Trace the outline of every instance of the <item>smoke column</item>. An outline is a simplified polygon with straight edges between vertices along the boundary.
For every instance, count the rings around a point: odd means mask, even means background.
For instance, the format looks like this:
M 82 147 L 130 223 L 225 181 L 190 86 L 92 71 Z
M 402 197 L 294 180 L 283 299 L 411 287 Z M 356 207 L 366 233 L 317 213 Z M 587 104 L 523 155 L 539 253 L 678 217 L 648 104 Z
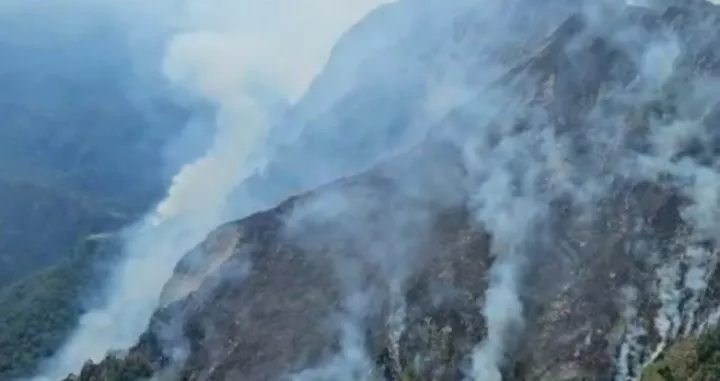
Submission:
M 322 69 L 333 45 L 343 32 L 384 0 L 341 1 L 331 0 L 309 0 L 235 1 L 212 0 L 200 2 L 186 2 L 176 14 L 159 16 L 171 22 L 177 33 L 167 42 L 162 70 L 168 80 L 179 88 L 214 104 L 217 109 L 214 140 L 204 155 L 184 166 L 175 176 L 165 199 L 143 220 L 127 232 L 125 258 L 117 266 L 106 286 L 103 303 L 82 316 L 75 331 L 56 355 L 45 364 L 36 380 L 56 380 L 78 371 L 87 359 L 100 360 L 110 351 L 131 347 L 146 327 L 159 299 L 163 286 L 172 275 L 175 264 L 222 221 L 226 200 L 232 189 L 264 165 L 263 146 L 270 127 L 268 123 L 270 105 L 264 95 L 272 92 L 294 103 L 301 97 L 316 74 Z
M 660 336 L 660 342 L 649 358 L 650 362 L 658 357 L 666 347 L 668 340 L 674 337 L 679 332 L 681 323 L 681 315 L 679 310 L 679 306 L 682 298 L 682 291 L 678 287 L 681 277 L 681 264 L 680 260 L 673 260 L 661 266 L 656 270 L 657 284 L 657 292 L 661 305 L 654 320 L 655 328 L 658 332 Z
M 622 290 L 622 303 L 625 307 L 622 312 L 622 316 L 625 326 L 625 338 L 619 349 L 619 355 L 616 365 L 619 371 L 615 374 L 614 381 L 629 381 L 633 379 L 633 375 L 635 370 L 633 365 L 636 360 L 641 357 L 643 348 L 639 341 L 646 333 L 641 321 L 637 318 L 638 312 L 636 305 L 637 301 L 637 290 L 633 288 L 629 287 Z

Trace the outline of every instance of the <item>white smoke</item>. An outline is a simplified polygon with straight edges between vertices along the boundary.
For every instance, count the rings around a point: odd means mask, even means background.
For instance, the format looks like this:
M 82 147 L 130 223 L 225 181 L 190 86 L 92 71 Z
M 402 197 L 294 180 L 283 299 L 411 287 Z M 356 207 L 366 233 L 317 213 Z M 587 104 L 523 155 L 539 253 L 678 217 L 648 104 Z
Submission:
M 532 236 L 533 223 L 545 213 L 544 209 L 553 196 L 570 193 L 574 201 L 588 205 L 607 189 L 602 178 L 598 179 L 567 162 L 566 142 L 553 134 L 553 126 L 543 125 L 541 120 L 531 120 L 530 132 L 513 132 L 518 111 L 531 109 L 517 97 L 492 94 L 475 103 L 475 122 L 478 128 L 470 134 L 459 134 L 459 145 L 464 148 L 464 162 L 470 178 L 468 188 L 476 219 L 493 237 L 495 259 L 490 272 L 491 278 L 482 309 L 489 333 L 473 352 L 470 378 L 477 381 L 498 381 L 514 337 L 523 327 L 523 308 L 520 296 L 524 260 L 534 254 L 521 244 Z M 694 203 L 683 210 L 683 217 L 701 239 L 714 235 L 720 198 L 717 172 L 687 160 L 674 161 L 674 157 L 699 130 L 698 120 L 683 120 L 651 131 L 652 155 L 644 155 L 633 152 L 620 152 L 623 156 L 602 169 L 613 171 L 613 176 L 657 182 L 662 174 L 672 174 L 674 184 Z M 684 256 L 656 273 L 660 277 L 658 289 L 661 308 L 654 322 L 662 341 L 655 353 L 679 334 L 688 334 L 694 327 L 700 298 L 707 286 L 708 275 L 714 271 L 714 255 L 691 248 Z M 629 98 L 638 106 L 665 90 L 664 86 L 672 79 L 678 59 L 683 51 L 680 41 L 664 31 L 643 47 L 637 63 L 641 68 L 642 74 L 633 85 L 641 88 L 637 93 L 623 94 L 612 100 L 621 103 Z M 642 344 L 647 335 L 639 309 L 637 291 L 629 287 L 623 294 L 622 306 L 626 327 L 624 342 L 620 343 L 616 379 L 629 380 L 638 376 L 640 367 L 649 354 Z M 599 111 L 594 115 L 607 125 L 594 126 L 592 131 L 584 132 L 601 138 L 597 145 L 613 154 L 615 139 L 625 133 L 626 121 L 618 122 Z M 704 96 L 694 93 L 692 101 L 695 114 L 704 115 L 703 105 L 710 105 L 709 101 L 694 102 Z M 453 100 L 438 104 L 439 114 L 454 107 Z M 544 181 L 548 189 L 538 191 L 534 184 Z M 680 274 L 681 265 L 687 265 L 689 269 L 685 274 Z M 630 55 L 638 53 L 634 45 L 628 48 Z M 612 98 L 619 94 L 604 94 L 599 97 Z M 497 72 L 496 68 L 481 67 L 489 72 Z M 497 31 L 486 33 L 495 39 Z M 591 157 L 592 161 L 601 161 L 603 157 Z M 615 2 L 623 7 L 628 5 L 624 2 Z M 457 97 L 467 100 L 465 93 Z M 490 7 L 499 3 L 487 2 Z M 600 167 L 607 163 L 596 163 Z
M 293 381 L 373 381 L 374 364 L 367 352 L 362 320 L 368 315 L 366 309 L 370 308 L 371 300 L 371 295 L 362 291 L 349 295 L 344 302 L 345 311 L 337 315 L 337 322 L 340 328 L 340 351 L 327 362 L 319 367 L 305 370 L 288 377 Z
M 717 257 L 717 253 L 711 251 L 705 248 L 691 246 L 686 251 L 685 255 L 688 266 L 683 282 L 683 286 L 689 295 L 683 310 L 683 318 L 685 325 L 683 332 L 684 337 L 690 335 L 696 323 L 696 315 L 701 305 L 702 298 L 708 286 L 708 280 L 716 265 Z
M 406 329 L 407 307 L 404 295 L 402 294 L 400 288 L 395 291 L 391 291 L 391 305 L 390 310 L 391 312 L 387 322 L 389 333 L 389 349 L 392 355 L 391 358 L 397 361 L 400 357 L 400 341 L 402 336 Z M 399 368 L 399 363 L 394 365 Z
M 315 75 L 321 70 L 335 42 L 342 33 L 384 0 L 306 0 L 236 1 L 211 0 L 183 2 L 178 13 L 157 15 L 178 31 L 167 43 L 162 69 L 168 80 L 178 87 L 216 105 L 215 139 L 204 155 L 184 166 L 174 178 L 166 197 L 152 213 L 127 233 L 125 258 L 118 264 L 107 284 L 103 302 L 82 316 L 76 330 L 61 349 L 42 369 L 36 380 L 56 380 L 80 369 L 86 360 L 100 361 L 109 351 L 124 350 L 131 346 L 145 329 L 156 307 L 163 287 L 172 274 L 176 263 L 225 218 L 225 202 L 234 187 L 261 168 L 265 160 L 263 148 L 268 130 L 271 105 L 263 94 L 278 94 L 293 103 L 302 96 Z
M 655 352 L 657 355 L 665 344 L 679 335 L 686 336 L 691 334 L 698 325 L 696 314 L 708 285 L 709 277 L 714 273 L 718 260 L 716 251 L 711 251 L 696 244 L 692 241 L 717 240 L 715 228 L 720 220 L 717 212 L 720 202 L 717 190 L 720 185 L 720 174 L 711 168 L 701 166 L 689 159 L 672 160 L 675 156 L 683 150 L 692 139 L 704 139 L 700 120 L 682 120 L 669 125 L 655 128 L 651 139 L 654 151 L 651 156 L 644 156 L 639 159 L 641 176 L 656 181 L 661 174 L 670 174 L 672 184 L 679 189 L 691 203 L 681 210 L 682 219 L 692 228 L 693 233 L 688 242 L 682 243 L 688 247 L 677 260 L 677 266 L 683 265 L 686 269 L 682 275 L 682 282 L 665 280 L 665 287 L 658 289 L 663 305 L 655 322 L 659 322 L 658 331 L 667 328 L 667 317 L 672 316 L 672 329 L 666 330 L 662 337 L 662 342 Z M 663 272 L 659 272 L 658 277 L 668 276 Z M 699 113 L 705 115 L 706 111 Z
M 523 325 L 523 310 L 521 302 L 518 296 L 517 283 L 518 279 L 517 270 L 517 263 L 509 260 L 499 259 L 500 263 L 494 264 L 490 271 L 493 278 L 486 293 L 483 311 L 487 327 L 487 336 L 485 340 L 474 352 L 472 358 L 472 379 L 478 381 L 502 381 L 501 368 L 504 364 L 506 353 L 505 343 L 508 339 L 507 336 L 516 333 L 518 328 Z
M 710 141 L 711 137 L 707 135 L 704 119 L 717 99 L 716 84 L 716 79 L 696 77 L 690 80 L 676 105 L 681 118 L 670 123 L 659 120 L 651 121 L 649 140 L 651 150 L 650 154 L 634 156 L 632 174 L 636 178 L 663 182 L 677 189 L 690 203 L 681 210 L 681 216 L 691 229 L 692 237 L 683 237 L 679 244 L 686 247 L 667 263 L 659 267 L 656 273 L 658 285 L 656 291 L 661 304 L 655 319 L 655 329 L 660 337 L 660 341 L 643 364 L 638 364 L 625 370 L 637 376 L 641 365 L 646 365 L 655 360 L 667 345 L 680 336 L 687 336 L 707 328 L 716 318 L 713 313 L 703 322 L 699 323 L 697 315 L 710 278 L 715 271 L 718 259 L 717 252 L 709 250 L 696 243 L 709 240 L 717 242 L 716 226 L 720 219 L 717 211 L 720 204 L 720 196 L 717 190 L 720 185 L 720 175 L 714 166 L 704 166 L 689 158 L 678 158 L 694 140 Z M 641 78 L 644 86 L 644 97 L 667 96 L 666 90 L 678 84 L 673 82 L 681 55 L 688 47 L 681 44 L 679 39 L 666 32 L 646 48 L 641 64 Z M 621 348 L 633 347 L 633 338 L 629 336 Z M 620 357 L 617 365 L 619 369 L 629 365 Z
M 621 302 L 624 307 L 622 314 L 623 322 L 625 325 L 624 340 L 620 346 L 618 359 L 616 364 L 617 372 L 614 378 L 615 381 L 632 381 L 637 375 L 637 369 L 642 360 L 642 356 L 645 349 L 639 340 L 646 335 L 646 331 L 642 324 L 642 320 L 638 315 L 638 310 L 635 306 L 637 302 L 638 297 L 636 288 L 627 287 L 622 290 L 622 301 Z
M 340 332 L 340 349 L 333 356 L 316 366 L 288 376 L 291 380 L 337 380 L 356 381 L 365 380 L 376 376 L 375 360 L 367 348 L 365 333 L 372 327 L 370 322 L 383 310 L 386 302 L 389 314 L 386 324 L 388 331 L 388 344 L 394 355 L 393 359 L 398 359 L 400 337 L 404 333 L 407 314 L 405 296 L 406 280 L 423 258 L 416 254 L 425 246 L 430 244 L 429 238 L 432 224 L 431 213 L 415 203 L 408 203 L 405 188 L 383 193 L 372 187 L 348 187 L 326 188 L 297 204 L 285 222 L 284 235 L 308 255 L 319 256 L 333 264 L 333 272 L 340 287 L 341 311 L 335 315 L 336 319 L 326 328 L 333 332 L 338 328 Z M 386 210 L 387 204 L 393 205 L 391 213 Z
M 479 220 L 492 235 L 494 245 L 499 246 L 495 265 L 512 263 L 508 242 L 521 242 L 529 233 L 530 221 L 543 215 L 536 207 L 549 200 L 546 196 L 565 187 L 575 201 L 588 205 L 604 188 L 602 181 L 596 182 L 587 174 L 581 174 L 582 185 L 566 181 L 574 176 L 572 166 L 551 164 L 564 162 L 561 142 L 546 128 L 544 132 L 518 137 L 507 136 L 509 131 L 502 131 L 498 148 L 487 149 L 482 142 L 471 149 L 479 152 L 467 156 L 466 164 L 474 175 L 481 179 L 482 184 L 469 191 L 478 202 L 475 209 Z M 699 120 L 686 120 L 667 127 L 653 128 L 650 140 L 653 144 L 653 154 L 649 157 L 632 152 L 627 158 L 634 168 L 613 167 L 614 174 L 638 180 L 647 179 L 658 181 L 660 173 L 671 173 L 675 182 L 694 203 L 683 210 L 683 217 L 701 239 L 713 237 L 712 227 L 717 225 L 718 196 L 717 175 L 714 170 L 701 167 L 687 160 L 675 161 L 674 156 L 687 145 L 689 139 L 697 136 L 700 125 Z M 499 380 L 509 335 L 507 327 L 521 327 L 522 309 L 517 292 L 522 273 L 521 264 L 515 264 L 514 276 L 496 279 L 490 283 L 483 312 L 488 326 L 488 337 L 478 347 L 473 355 L 473 380 Z M 707 252 L 689 250 L 681 260 L 689 269 L 680 281 L 680 273 L 674 274 L 677 281 L 661 280 L 658 288 L 662 305 L 655 323 L 662 340 L 657 352 L 678 334 L 689 334 L 694 326 L 700 299 L 707 286 L 708 274 L 712 273 L 716 260 Z M 616 98 L 622 102 L 623 97 L 638 105 L 666 90 L 665 85 L 672 79 L 678 59 L 683 51 L 680 41 L 668 32 L 662 32 L 645 46 L 637 61 L 642 73 L 634 85 L 637 92 Z M 640 323 L 635 292 L 629 292 L 624 299 L 627 329 L 619 351 L 617 380 L 628 380 L 636 376 L 646 353 L 640 341 L 647 333 Z M 616 125 L 594 126 L 590 133 L 598 137 L 598 146 L 609 144 L 608 148 L 613 149 L 613 134 L 621 131 Z M 601 9 L 627 6 L 623 4 L 600 4 L 588 9 L 590 22 L 600 22 L 606 15 L 615 15 L 623 9 Z M 711 102 L 702 99 L 709 94 L 701 86 L 687 103 L 693 103 L 694 115 L 706 115 Z M 549 171 L 553 188 L 544 194 L 536 192 L 531 184 Z M 658 271 L 659 276 L 672 275 L 679 262 L 671 268 Z M 541 146 L 543 141 L 551 148 L 532 155 L 533 150 Z M 624 31 L 616 31 L 617 43 L 624 44 Z M 607 116 L 597 109 L 598 121 L 607 123 Z M 533 255 L 526 251 L 514 256 L 515 260 Z M 495 115 L 498 124 L 511 124 Z M 628 52 L 636 54 L 633 46 L 628 46 Z M 504 152 L 503 146 L 515 148 Z M 610 131 L 596 131 L 605 128 Z
M 669 341 L 673 339 L 679 333 L 682 320 L 681 312 L 679 310 L 680 303 L 682 299 L 682 290 L 677 287 L 681 281 L 681 262 L 679 258 L 670 261 L 656 269 L 657 287 L 657 293 L 661 304 L 657 314 L 654 320 L 655 328 L 660 336 L 660 342 L 649 358 L 649 361 L 653 361 L 662 353 Z
M 547 175 L 552 189 L 565 189 L 568 172 L 562 169 L 563 151 L 550 130 L 539 124 L 540 131 L 531 131 L 514 136 L 506 136 L 494 147 L 488 146 L 487 134 L 492 133 L 487 126 L 479 125 L 485 130 L 479 139 L 465 144 L 465 163 L 470 171 L 472 180 L 470 184 L 471 206 L 478 222 L 492 235 L 494 261 L 490 271 L 490 280 L 482 311 L 486 321 L 488 333 L 486 339 L 477 346 L 472 355 L 472 372 L 469 376 L 476 381 L 501 380 L 501 370 L 510 349 L 507 343 L 523 329 L 523 309 L 518 290 L 522 279 L 524 261 L 533 254 L 525 249 L 528 239 L 532 238 L 533 223 L 547 211 L 543 195 L 538 193 L 534 186 L 543 175 Z

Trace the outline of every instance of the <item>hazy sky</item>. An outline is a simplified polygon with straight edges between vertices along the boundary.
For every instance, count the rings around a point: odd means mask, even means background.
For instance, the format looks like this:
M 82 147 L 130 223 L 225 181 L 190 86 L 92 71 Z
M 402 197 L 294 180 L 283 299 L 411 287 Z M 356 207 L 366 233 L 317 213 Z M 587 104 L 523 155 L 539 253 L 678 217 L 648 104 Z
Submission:
M 389 0 L 356 0 L 348 1 L 326 0 L 208 0 L 202 1 L 188 1 L 171 20 L 182 32 L 176 35 L 169 43 L 165 70 L 171 78 L 190 80 L 214 97 L 223 95 L 251 77 L 266 84 L 272 84 L 292 101 L 297 100 L 305 90 L 312 79 L 323 67 L 335 42 L 350 26 L 358 21 L 372 9 Z

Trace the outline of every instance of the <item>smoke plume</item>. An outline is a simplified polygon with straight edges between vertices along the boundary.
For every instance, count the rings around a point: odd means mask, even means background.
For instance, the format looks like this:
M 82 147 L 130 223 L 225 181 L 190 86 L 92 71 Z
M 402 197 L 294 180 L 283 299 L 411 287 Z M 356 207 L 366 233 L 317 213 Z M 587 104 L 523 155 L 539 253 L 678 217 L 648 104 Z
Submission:
M 131 346 L 145 329 L 158 302 L 163 286 L 172 275 L 176 263 L 228 216 L 225 210 L 228 195 L 238 184 L 262 168 L 266 160 L 264 146 L 277 98 L 295 102 L 303 95 L 313 78 L 322 68 L 334 43 L 344 31 L 382 1 L 378 0 L 343 2 L 320 0 L 307 1 L 279 0 L 258 2 L 213 0 L 202 2 L 185 2 L 174 8 L 155 6 L 143 10 L 153 14 L 173 32 L 165 44 L 162 70 L 168 81 L 182 91 L 213 105 L 216 112 L 212 128 L 214 137 L 204 154 L 184 166 L 174 177 L 166 196 L 147 216 L 125 232 L 125 255 L 106 285 L 102 303 L 92 308 L 81 317 L 77 328 L 56 355 L 48 361 L 36 378 L 40 380 L 56 380 L 80 369 L 87 359 L 100 360 L 110 351 L 123 350 Z M 135 30 L 133 36 L 138 37 L 143 32 Z
M 661 341 L 653 351 L 641 345 L 648 333 L 640 321 L 639 290 L 629 284 L 622 296 L 621 311 L 626 328 L 618 349 L 616 380 L 629 380 L 639 373 L 637 368 L 679 335 L 690 334 L 697 325 L 701 299 L 717 261 L 716 253 L 699 248 L 702 242 L 717 239 L 720 177 L 716 161 L 688 155 L 688 146 L 715 138 L 705 119 L 712 111 L 718 88 L 716 78 L 683 78 L 682 57 L 694 46 L 704 46 L 673 30 L 644 30 L 625 18 L 635 6 L 661 6 L 656 1 L 641 5 L 618 1 L 585 2 L 579 5 L 559 0 L 540 6 L 524 0 L 467 2 L 401 1 L 397 12 L 413 12 L 402 24 L 400 37 L 415 36 L 422 42 L 403 40 L 402 58 L 374 67 L 352 66 L 355 83 L 320 81 L 331 89 L 308 101 L 290 135 L 298 138 L 305 122 L 333 106 L 333 97 L 360 83 L 358 71 L 375 80 L 373 87 L 395 90 L 412 101 L 395 106 L 415 111 L 442 126 L 440 130 L 402 119 L 394 123 L 425 129 L 412 137 L 434 134 L 450 141 L 460 152 L 465 177 L 460 182 L 474 223 L 493 237 L 489 285 L 477 314 L 483 315 L 488 333 L 470 355 L 472 364 L 466 377 L 475 381 L 499 381 L 527 326 L 524 296 L 530 266 L 545 255 L 541 243 L 555 212 L 550 206 L 559 200 L 569 200 L 576 215 L 593 218 L 598 200 L 612 196 L 614 180 L 649 181 L 677 189 L 689 202 L 681 214 L 694 233 L 684 243 L 690 248 L 656 271 L 655 288 L 660 307 L 654 322 Z M 176 174 L 164 200 L 142 221 L 127 231 L 126 257 L 108 283 L 104 303 L 83 316 L 78 329 L 38 379 L 54 380 L 78 369 L 87 358 L 100 359 L 109 351 L 128 348 L 146 327 L 163 288 L 179 259 L 227 217 L 234 191 L 253 176 L 266 170 L 273 158 L 268 137 L 283 135 L 282 115 L 287 105 L 298 105 L 342 32 L 382 1 L 374 0 L 344 4 L 329 0 L 276 0 L 260 2 L 216 0 L 184 3 L 171 17 L 173 34 L 165 46 L 162 72 L 179 89 L 214 105 L 213 137 L 206 152 Z M 394 200 L 383 187 L 325 192 L 296 208 L 287 222 L 287 235 L 301 246 L 329 256 L 341 287 L 342 304 L 335 320 L 340 336 L 340 353 L 318 367 L 291 376 L 297 379 L 359 380 L 367 376 L 373 363 L 366 350 L 364 333 L 383 302 L 390 296 L 392 336 L 397 341 L 406 310 L 398 295 L 420 257 L 433 218 L 418 200 L 446 201 L 458 195 L 443 188 L 420 189 L 418 178 L 445 179 L 447 167 L 387 174 L 383 180 L 400 196 Z M 545 46 L 541 39 L 581 6 L 585 33 L 601 36 L 627 61 L 633 77 L 621 85 L 601 88 L 612 73 L 595 60 L 608 58 L 581 36 L 562 51 L 565 83 L 555 84 L 555 77 L 541 78 L 550 90 L 537 92 L 538 79 L 529 74 L 508 82 L 505 74 L 522 60 L 504 59 L 527 47 Z M 633 148 L 625 115 L 674 91 L 677 116 L 673 122 L 651 117 L 645 149 Z M 584 122 L 557 120 L 546 107 L 556 86 L 579 91 L 597 83 L 596 96 Z M 320 149 L 317 155 L 333 169 L 353 167 L 332 166 L 357 140 L 372 139 L 354 130 L 337 130 L 333 136 L 308 134 L 303 149 Z M 232 201 L 234 210 L 253 210 L 266 205 L 251 198 Z M 299 168 L 308 163 L 298 154 L 285 159 L 286 168 Z M 559 108 L 586 107 L 579 99 L 562 99 Z M 451 112 L 467 119 L 458 126 L 445 125 Z M 393 46 L 369 43 L 368 50 L 390 50 Z M 699 24 L 691 38 L 703 35 Z M 404 135 L 388 126 L 387 134 Z M 295 188 L 280 186 L 279 195 Z M 426 97 L 410 97 L 416 93 L 431 94 Z

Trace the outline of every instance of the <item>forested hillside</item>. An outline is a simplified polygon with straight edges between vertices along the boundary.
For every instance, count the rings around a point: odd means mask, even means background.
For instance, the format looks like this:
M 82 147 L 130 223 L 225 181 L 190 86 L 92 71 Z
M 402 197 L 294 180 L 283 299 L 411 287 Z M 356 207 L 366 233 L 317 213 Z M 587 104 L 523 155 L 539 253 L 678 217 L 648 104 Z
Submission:
M 42 360 L 54 353 L 76 324 L 78 316 L 98 290 L 108 261 L 119 251 L 117 244 L 99 237 L 116 232 L 132 222 L 162 196 L 174 168 L 165 159 L 164 147 L 184 128 L 189 116 L 187 105 L 181 102 L 166 88 L 154 69 L 157 62 L 140 60 L 121 28 L 104 14 L 95 17 L 73 14 L 72 7 L 59 7 L 54 3 L 30 3 L 12 1 L 3 4 L 0 14 L 0 380 L 7 381 L 32 374 Z M 151 66 L 156 76 L 138 77 Z
M 65 8 L 44 7 L 11 2 L 0 13 L 0 288 L 35 270 L 57 263 L 70 253 L 78 238 L 90 233 L 116 230 L 141 214 L 162 195 L 173 168 L 165 168 L 163 147 L 183 129 L 188 117 L 188 110 L 153 78 L 137 79 L 144 67 L 158 63 L 139 61 L 122 31 L 105 16 L 83 21 L 71 16 Z
M 22 279 L 0 290 L 0 380 L 7 381 L 31 375 L 44 359 L 48 359 L 62 343 L 77 322 L 80 312 L 92 302 L 90 298 L 102 283 L 102 279 L 108 272 L 108 267 L 119 252 L 120 245 L 113 236 L 101 236 L 78 237 L 69 253 L 64 253 L 58 263 Z

